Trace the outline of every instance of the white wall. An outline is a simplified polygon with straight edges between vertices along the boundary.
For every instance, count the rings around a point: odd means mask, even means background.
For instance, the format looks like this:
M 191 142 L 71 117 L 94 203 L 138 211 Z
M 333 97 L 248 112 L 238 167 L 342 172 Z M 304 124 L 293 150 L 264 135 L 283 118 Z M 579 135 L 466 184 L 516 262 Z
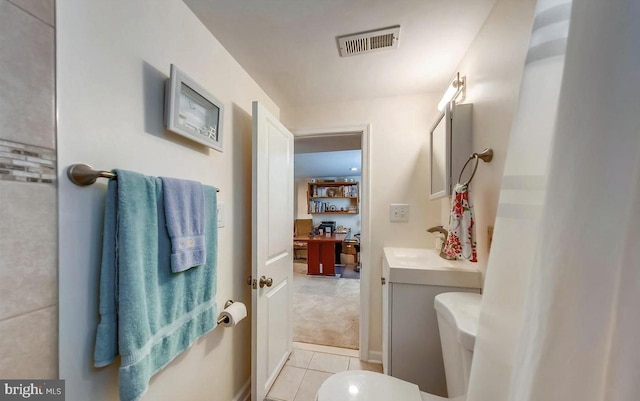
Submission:
M 517 108 L 519 90 L 534 14 L 535 0 L 499 0 L 494 7 L 457 69 L 467 80 L 467 91 L 465 103 L 473 103 L 473 150 L 478 152 L 487 147 L 494 150 L 494 158 L 489 164 L 481 162 L 470 189 L 475 211 L 478 252 L 478 267 L 485 273 L 488 260 L 488 241 L 487 228 L 494 224 L 511 125 Z M 441 224 L 447 225 L 450 206 L 450 199 L 437 201 L 441 204 Z M 453 171 L 456 176 L 460 171 Z
M 371 272 L 369 343 L 371 352 L 381 352 L 381 292 L 380 279 L 382 264 L 382 248 L 386 246 L 434 247 L 434 238 L 424 230 L 439 221 L 439 204 L 428 201 L 428 132 L 437 114 L 436 106 L 439 94 L 382 98 L 351 102 L 282 110 L 282 120 L 291 130 L 314 129 L 371 124 L 371 169 L 371 266 L 362 266 Z M 389 223 L 389 208 L 390 203 L 410 203 L 410 221 L 406 223 Z
M 219 241 L 217 302 L 221 306 L 227 298 L 250 303 L 250 290 L 243 281 L 250 272 L 251 210 L 251 100 L 260 100 L 277 116 L 280 110 L 201 24 L 181 0 L 96 1 L 67 0 L 57 2 L 58 125 L 60 244 L 60 377 L 65 380 L 69 400 L 117 400 L 117 369 L 113 366 L 101 369 L 92 368 L 92 355 L 97 317 L 98 279 L 105 181 L 86 188 L 76 187 L 65 178 L 66 168 L 72 163 L 85 162 L 101 169 L 123 168 L 155 176 L 169 176 L 197 180 L 220 188 L 219 198 L 226 206 L 225 227 L 220 230 Z M 204 337 L 153 378 L 145 400 L 231 400 L 242 391 L 250 376 L 250 318 L 233 328 L 218 328 Z M 171 63 L 176 64 L 224 103 L 224 153 L 219 153 L 165 131 L 162 124 L 164 83 Z
M 442 93 L 394 97 L 282 110 L 282 121 L 293 130 L 371 123 L 372 241 L 370 337 L 370 350 L 374 352 L 381 350 L 381 297 L 380 276 L 382 260 L 382 248 L 386 246 L 415 247 L 435 247 L 435 238 L 425 232 L 425 228 L 439 224 L 448 225 L 449 199 L 428 201 L 428 133 L 437 115 L 436 105 Z M 519 88 L 533 17 L 535 0 L 510 1 L 499 0 L 457 69 L 467 80 L 468 88 L 465 103 L 473 103 L 473 145 L 478 151 L 490 146 L 494 151 L 494 160 L 489 164 L 481 164 L 475 177 L 472 193 L 476 213 L 479 257 L 478 267 L 484 272 L 487 264 L 487 228 L 494 221 L 509 135 L 517 104 Z M 410 203 L 410 223 L 389 223 L 387 206 L 391 203 Z

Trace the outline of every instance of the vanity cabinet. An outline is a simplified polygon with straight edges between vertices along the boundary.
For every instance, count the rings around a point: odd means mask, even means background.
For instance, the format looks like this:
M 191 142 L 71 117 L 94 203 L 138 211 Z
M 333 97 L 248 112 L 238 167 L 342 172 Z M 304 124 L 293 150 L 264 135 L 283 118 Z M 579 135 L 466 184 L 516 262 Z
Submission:
M 308 211 L 309 214 L 359 214 L 359 183 L 354 181 L 343 181 L 341 182 L 320 182 L 308 183 L 307 193 Z
M 440 258 L 434 249 L 384 248 L 382 297 L 383 303 L 383 365 L 384 373 L 418 385 L 421 391 L 440 396 L 447 397 L 447 391 L 442 353 L 436 312 L 434 308 L 434 299 L 437 294 L 448 292 L 481 292 L 481 274 L 478 269 L 463 261 L 448 261 Z
M 430 194 L 429 199 L 436 199 L 450 196 L 454 185 L 463 166 L 472 152 L 472 104 L 449 104 L 438 118 L 430 131 Z

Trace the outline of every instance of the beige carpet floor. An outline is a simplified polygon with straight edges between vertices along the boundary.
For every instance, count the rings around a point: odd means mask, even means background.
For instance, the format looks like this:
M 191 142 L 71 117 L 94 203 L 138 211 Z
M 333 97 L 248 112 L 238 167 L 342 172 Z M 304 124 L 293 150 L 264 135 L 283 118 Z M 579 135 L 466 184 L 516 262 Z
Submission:
M 340 278 L 306 275 L 306 263 L 294 263 L 293 296 L 293 341 L 337 347 L 355 349 L 359 348 L 360 281 L 356 279 Z

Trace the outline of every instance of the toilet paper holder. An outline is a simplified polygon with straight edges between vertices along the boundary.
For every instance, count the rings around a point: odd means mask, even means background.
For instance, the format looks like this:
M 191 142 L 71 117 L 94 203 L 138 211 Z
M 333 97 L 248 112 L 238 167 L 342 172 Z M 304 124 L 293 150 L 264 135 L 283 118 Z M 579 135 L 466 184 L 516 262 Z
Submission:
M 219 325 L 223 323 L 228 323 L 229 319 L 227 316 L 223 316 L 225 317 L 222 317 L 217 320 L 217 324 Z M 227 300 L 225 303 L 224 307 L 225 309 L 227 308 L 235 302 L 232 300 Z

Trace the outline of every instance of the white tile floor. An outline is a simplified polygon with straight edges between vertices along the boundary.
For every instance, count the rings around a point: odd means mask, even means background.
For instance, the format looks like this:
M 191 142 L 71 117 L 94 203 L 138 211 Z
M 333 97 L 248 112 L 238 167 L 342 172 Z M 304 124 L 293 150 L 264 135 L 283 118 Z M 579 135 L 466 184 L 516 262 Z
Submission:
M 358 351 L 322 346 L 317 346 L 299 343 L 294 343 L 294 349 L 289 359 L 279 375 L 267 396 L 268 400 L 281 401 L 314 401 L 316 392 L 325 380 L 335 373 L 348 370 L 368 370 L 382 372 L 382 365 L 364 362 L 358 359 Z

